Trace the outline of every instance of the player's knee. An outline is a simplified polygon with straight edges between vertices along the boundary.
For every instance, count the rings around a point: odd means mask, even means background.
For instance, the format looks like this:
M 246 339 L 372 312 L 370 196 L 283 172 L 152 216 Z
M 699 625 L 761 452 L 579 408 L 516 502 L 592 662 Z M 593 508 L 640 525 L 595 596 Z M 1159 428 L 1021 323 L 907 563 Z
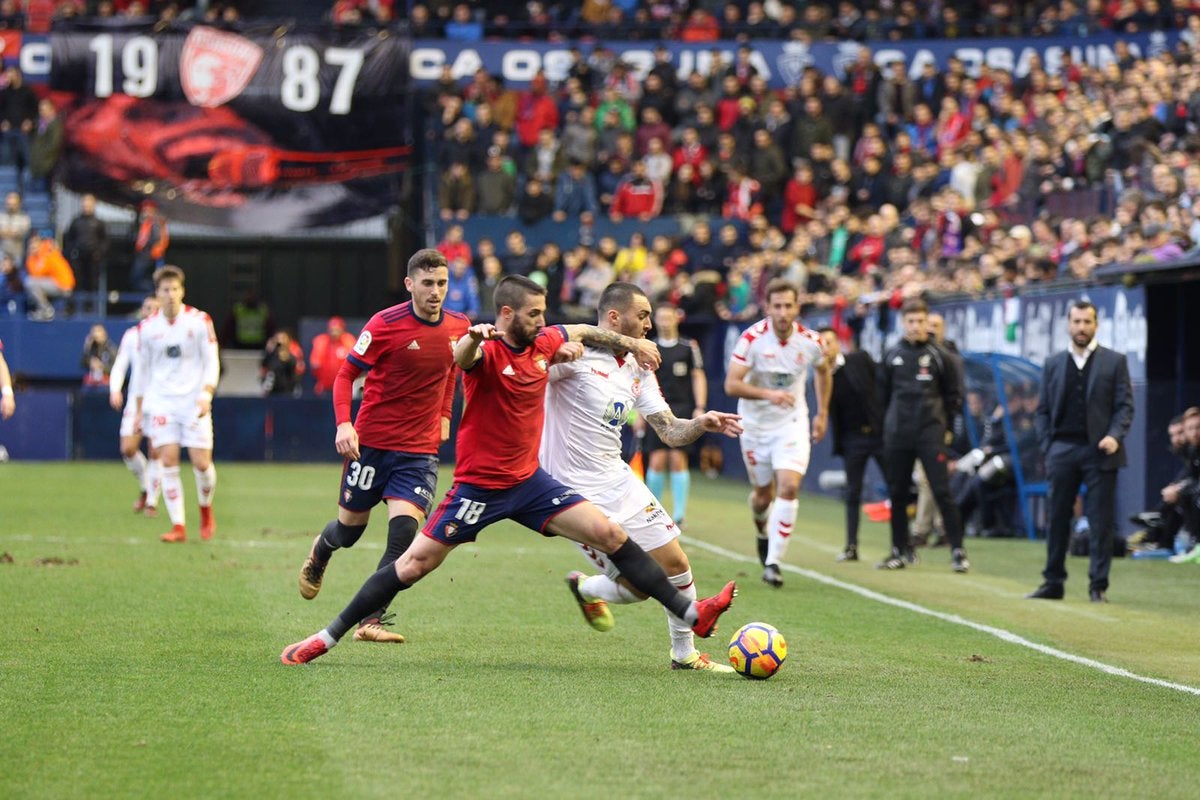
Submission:
M 602 552 L 610 554 L 621 547 L 627 541 L 628 537 L 624 530 L 618 525 L 604 518 L 601 523 L 595 526 L 593 533 L 594 546 Z
M 681 550 L 676 553 L 667 553 L 662 555 L 662 557 L 657 559 L 665 572 L 669 575 L 679 575 L 690 571 L 690 564 L 686 555 Z
M 752 501 L 756 509 L 761 510 L 765 509 L 774 498 L 773 486 L 754 487 L 752 495 Z

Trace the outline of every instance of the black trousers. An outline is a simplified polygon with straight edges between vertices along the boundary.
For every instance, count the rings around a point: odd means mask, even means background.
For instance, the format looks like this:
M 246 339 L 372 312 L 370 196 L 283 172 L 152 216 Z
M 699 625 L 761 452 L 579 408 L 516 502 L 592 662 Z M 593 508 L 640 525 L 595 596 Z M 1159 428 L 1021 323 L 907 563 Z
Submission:
M 846 520 L 846 547 L 857 547 L 860 521 L 863 484 L 867 466 L 870 459 L 874 458 L 881 471 L 887 476 L 881 439 L 876 436 L 857 434 L 847 434 L 843 443 L 843 458 L 846 475 L 846 482 L 844 499 Z
M 910 530 L 907 508 L 912 492 L 912 473 L 915 463 L 919 459 L 923 467 L 937 506 L 942 515 L 944 530 L 951 548 L 962 547 L 963 533 L 960 514 L 950 490 L 946 451 L 942 441 L 929 437 L 915 443 L 915 445 L 890 443 L 885 444 L 886 473 L 891 504 L 891 528 L 893 548 L 903 552 L 909 545 Z
M 1046 584 L 1063 584 L 1068 576 L 1065 565 L 1069 544 L 1074 503 L 1081 485 L 1086 485 L 1085 512 L 1090 528 L 1089 588 L 1102 591 L 1108 588 L 1113 549 L 1116 480 L 1116 469 L 1102 469 L 1104 454 L 1091 444 L 1054 441 L 1046 455 L 1046 467 L 1049 478 L 1049 523 L 1047 543 L 1047 560 L 1043 574 Z

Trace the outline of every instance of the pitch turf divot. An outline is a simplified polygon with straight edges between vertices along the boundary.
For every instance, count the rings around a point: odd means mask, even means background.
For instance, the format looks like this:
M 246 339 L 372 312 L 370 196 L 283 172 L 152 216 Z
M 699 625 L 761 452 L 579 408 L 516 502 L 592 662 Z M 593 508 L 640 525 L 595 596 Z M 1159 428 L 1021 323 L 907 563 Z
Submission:
M 868 599 L 965 627 L 993 636 L 1006 642 L 1030 649 L 1048 656 L 1098 670 L 1107 674 L 1193 695 L 1200 696 L 1200 688 L 1140 675 L 1131 671 L 1035 642 L 1004 629 L 972 621 L 957 615 L 940 612 L 909 601 L 898 599 L 864 587 L 808 569 L 782 563 L 781 569 L 827 585 L 846 590 Z M 744 563 L 757 564 L 757 559 L 684 535 L 681 539 L 690 547 L 696 547 L 730 560 Z

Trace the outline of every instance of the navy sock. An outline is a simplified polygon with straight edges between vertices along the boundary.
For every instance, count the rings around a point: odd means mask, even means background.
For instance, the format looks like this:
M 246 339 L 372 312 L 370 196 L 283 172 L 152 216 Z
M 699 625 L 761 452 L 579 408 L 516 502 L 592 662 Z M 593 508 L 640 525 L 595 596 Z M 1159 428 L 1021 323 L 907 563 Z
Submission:
M 336 549 L 352 547 L 359 539 L 366 529 L 366 525 L 347 526 L 334 519 L 326 525 L 317 541 L 315 549 L 317 559 L 321 561 L 328 561 Z
M 401 515 L 389 520 L 387 544 L 385 551 L 378 565 L 379 570 L 392 564 L 407 550 L 414 540 L 418 527 L 418 521 L 412 517 Z M 386 604 L 364 617 L 363 622 L 381 620 L 387 612 Z
M 393 566 L 389 564 L 369 577 L 349 604 L 326 629 L 336 639 L 340 640 L 350 628 L 369 615 L 372 610 L 387 606 L 399 592 L 409 588 L 409 584 L 402 582 L 398 577 Z
M 691 606 L 691 601 L 674 586 L 659 564 L 652 559 L 644 550 L 631 539 L 627 539 L 621 547 L 609 555 L 613 563 L 624 577 L 638 590 L 656 600 L 677 617 L 685 619 Z

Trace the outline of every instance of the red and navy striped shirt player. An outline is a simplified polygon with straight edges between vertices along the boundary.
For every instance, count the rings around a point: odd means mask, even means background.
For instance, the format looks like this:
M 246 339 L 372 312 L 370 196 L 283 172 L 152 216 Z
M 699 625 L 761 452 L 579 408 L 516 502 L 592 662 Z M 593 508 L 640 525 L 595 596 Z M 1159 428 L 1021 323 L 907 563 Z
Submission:
M 736 590 L 732 581 L 716 596 L 697 601 L 688 600 L 671 582 L 662 568 L 594 505 L 544 471 L 538 464 L 548 372 L 553 363 L 572 360 L 583 354 L 581 344 L 628 352 L 649 370 L 659 366 L 658 348 L 648 340 L 636 339 L 589 325 L 545 326 L 545 289 L 527 278 L 508 275 L 495 288 L 496 324 L 474 324 L 456 346 L 455 361 L 464 371 L 465 407 L 458 434 L 455 482 L 411 546 L 393 565 L 382 568 L 367 580 L 351 603 L 323 630 L 284 649 L 280 657 L 283 664 L 301 664 L 325 654 L 364 615 L 381 606 L 437 568 L 457 545 L 473 541 L 487 525 L 509 518 L 546 536 L 557 535 L 580 542 L 606 554 L 633 586 L 691 625 L 695 633 L 704 638 L 713 634 L 719 616 L 731 606 Z
M 335 448 L 345 459 L 339 493 L 338 516 L 317 536 L 298 578 L 301 596 L 312 600 L 321 588 L 324 572 L 335 549 L 354 545 L 367 527 L 372 507 L 386 500 L 389 520 L 387 546 L 378 567 L 390 566 L 409 546 L 435 500 L 439 445 L 448 438 L 457 371 L 454 364 L 454 346 L 471 324 L 464 315 L 443 308 L 449 274 L 446 258 L 434 249 L 422 249 L 409 260 L 405 284 L 413 299 L 380 311 L 369 320 L 334 380 L 333 401 L 337 426 Z M 355 640 L 401 643 L 404 637 L 385 628 L 386 604 L 364 613 L 355 632 Z M 352 384 L 364 370 L 367 374 L 358 416 L 351 422 Z

